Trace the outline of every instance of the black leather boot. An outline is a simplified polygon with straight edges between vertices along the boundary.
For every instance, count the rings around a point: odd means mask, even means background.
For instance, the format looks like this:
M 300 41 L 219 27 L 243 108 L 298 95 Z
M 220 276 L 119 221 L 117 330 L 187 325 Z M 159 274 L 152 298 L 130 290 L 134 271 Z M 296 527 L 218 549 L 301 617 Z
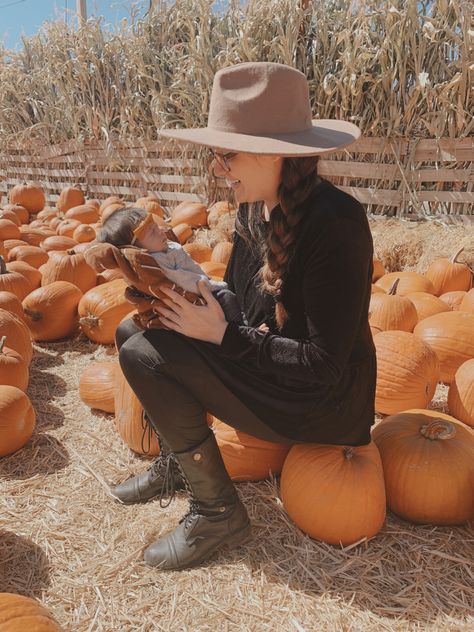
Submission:
M 146 564 L 165 570 L 176 570 L 195 566 L 211 556 L 217 549 L 226 544 L 237 544 L 247 539 L 251 527 L 248 515 L 226 470 L 212 430 L 207 439 L 195 448 L 175 455 L 184 476 L 191 495 L 190 510 L 181 520 L 177 528 L 168 535 L 157 540 L 145 550 L 144 557 Z
M 143 473 L 132 477 L 117 485 L 111 488 L 110 492 L 113 497 L 124 504 L 144 503 L 154 498 L 159 497 L 161 506 L 166 507 L 171 501 L 175 491 L 180 490 L 185 488 L 185 483 L 177 464 L 174 455 L 169 448 L 161 436 L 157 434 L 160 447 L 160 453 L 158 457 L 150 467 Z M 169 498 L 168 504 L 163 502 L 165 498 Z

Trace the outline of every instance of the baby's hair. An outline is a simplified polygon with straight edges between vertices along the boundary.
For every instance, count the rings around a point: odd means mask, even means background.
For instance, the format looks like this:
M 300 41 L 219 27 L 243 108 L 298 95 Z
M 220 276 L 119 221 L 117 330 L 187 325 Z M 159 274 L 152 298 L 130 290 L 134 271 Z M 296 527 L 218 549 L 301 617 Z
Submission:
M 110 216 L 106 218 L 98 233 L 96 240 L 101 243 L 108 243 L 119 247 L 131 245 L 134 236 L 133 232 L 138 226 L 147 216 L 147 211 L 137 207 L 122 207 L 113 212 Z

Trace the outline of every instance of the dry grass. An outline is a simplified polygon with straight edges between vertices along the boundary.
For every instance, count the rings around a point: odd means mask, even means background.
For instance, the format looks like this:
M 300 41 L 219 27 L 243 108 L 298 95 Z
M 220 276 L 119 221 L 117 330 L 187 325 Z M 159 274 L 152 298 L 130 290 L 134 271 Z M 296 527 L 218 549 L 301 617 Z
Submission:
M 90 411 L 77 397 L 80 372 L 94 360 L 113 359 L 115 350 L 90 343 L 80 336 L 65 342 L 35 345 L 29 391 L 39 419 L 34 437 L 23 450 L 0 461 L 2 517 L 0 524 L 0 589 L 37 597 L 55 613 L 65 630 L 77 632 L 153 631 L 308 631 L 470 631 L 474 625 L 474 534 L 469 527 L 414 526 L 389 513 L 383 530 L 370 541 L 343 550 L 309 539 L 292 524 L 281 507 L 276 480 L 238 485 L 253 522 L 253 537 L 239 549 L 224 550 L 207 563 L 194 570 L 164 573 L 146 567 L 142 560 L 143 547 L 174 526 L 188 505 L 182 493 L 168 509 L 160 509 L 157 502 L 141 506 L 120 506 L 108 494 L 108 485 L 144 469 L 149 461 L 130 452 L 113 429 L 113 416 Z M 389 220 L 389 235 L 374 236 L 379 247 L 404 235 L 406 227 Z M 423 252 L 429 259 L 437 242 L 435 224 L 420 227 L 427 245 Z M 432 406 L 446 411 L 447 387 L 439 386 Z

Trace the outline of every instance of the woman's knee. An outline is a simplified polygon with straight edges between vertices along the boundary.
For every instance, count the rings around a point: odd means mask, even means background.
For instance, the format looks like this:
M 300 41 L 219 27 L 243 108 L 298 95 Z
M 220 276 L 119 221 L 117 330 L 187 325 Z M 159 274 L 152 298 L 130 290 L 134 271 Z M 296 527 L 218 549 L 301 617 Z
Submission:
M 156 372 L 160 370 L 167 362 L 166 358 L 161 351 L 162 344 L 162 340 L 169 332 L 158 330 L 152 330 L 144 331 L 141 330 L 125 339 L 119 350 L 119 363 L 125 375 L 139 375 L 151 371 Z
M 132 336 L 137 333 L 141 331 L 137 326 L 131 318 L 119 324 L 116 330 L 115 337 L 115 341 L 117 349 L 120 350 L 123 344 Z

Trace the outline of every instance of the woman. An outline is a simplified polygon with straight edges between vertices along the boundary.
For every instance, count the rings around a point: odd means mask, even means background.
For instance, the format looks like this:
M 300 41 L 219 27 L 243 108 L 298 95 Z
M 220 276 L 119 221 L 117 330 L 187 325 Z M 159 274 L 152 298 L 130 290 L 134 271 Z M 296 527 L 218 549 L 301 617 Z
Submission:
M 373 246 L 366 215 L 360 203 L 317 175 L 318 155 L 347 145 L 360 135 L 357 127 L 347 122 L 327 120 L 312 121 L 307 82 L 303 74 L 293 68 L 273 63 L 245 63 L 218 71 L 213 85 L 207 129 L 161 130 L 163 135 L 213 148 L 215 175 L 226 179 L 239 205 L 232 253 L 224 279 L 235 293 L 250 325 L 227 323 L 220 305 L 202 283 L 200 289 L 208 305 L 194 306 L 169 289 L 165 307 L 158 310 L 165 329 L 139 331 L 129 320 L 117 329 L 120 365 L 162 442 L 162 454 L 148 471 L 113 488 L 112 494 L 124 503 L 142 502 L 157 496 L 173 495 L 175 489 L 187 486 L 191 495 L 190 510 L 173 532 L 145 549 L 145 562 L 166 569 L 181 569 L 200 563 L 223 544 L 236 544 L 248 536 L 250 528 L 247 512 L 227 474 L 214 437 L 207 424 L 207 412 L 241 430 L 262 439 L 290 444 L 305 442 L 358 445 L 370 442 L 370 427 L 374 421 L 375 353 L 368 322 L 368 308 L 371 291 Z

